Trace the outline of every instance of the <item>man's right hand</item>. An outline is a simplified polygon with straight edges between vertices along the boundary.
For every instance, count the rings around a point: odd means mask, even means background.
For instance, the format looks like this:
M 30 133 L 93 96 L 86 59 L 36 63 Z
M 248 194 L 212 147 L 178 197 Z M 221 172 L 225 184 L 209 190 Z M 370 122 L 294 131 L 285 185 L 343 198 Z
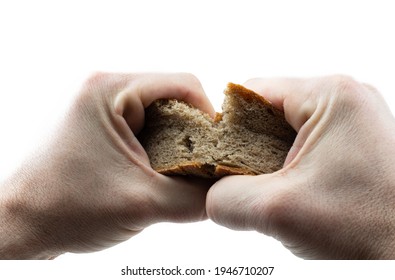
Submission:
M 309 79 L 254 79 L 247 82 L 245 86 L 259 93 L 273 102 L 274 106 L 284 111 L 287 120 L 298 133 L 297 137 L 288 155 L 283 169 L 272 174 L 251 177 L 241 176 L 231 176 L 218 181 L 209 191 L 206 203 L 208 216 L 217 223 L 234 229 L 245 230 L 255 230 L 274 237 L 280 241 L 295 254 L 304 258 L 320 259 L 379 258 L 395 258 L 395 124 L 393 116 L 380 94 L 372 87 L 343 76 L 330 77 Z

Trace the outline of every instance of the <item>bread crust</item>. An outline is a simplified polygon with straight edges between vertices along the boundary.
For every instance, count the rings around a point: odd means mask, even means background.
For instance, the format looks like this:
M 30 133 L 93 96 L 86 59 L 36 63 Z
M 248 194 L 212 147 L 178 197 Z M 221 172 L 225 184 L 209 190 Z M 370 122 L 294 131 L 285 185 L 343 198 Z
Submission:
M 165 175 L 188 175 L 201 177 L 208 178 L 218 178 L 229 175 L 258 175 L 250 170 L 244 168 L 234 167 L 218 164 L 219 165 L 203 164 L 196 162 L 187 162 L 189 163 L 184 163 L 174 166 L 167 168 L 155 170 L 158 172 Z
M 262 96 L 258 94 L 253 91 L 246 88 L 240 85 L 232 83 L 228 83 L 227 89 L 226 89 L 224 93 L 229 95 L 230 94 L 234 94 L 242 96 L 244 100 L 251 103 L 255 102 L 260 103 L 273 112 L 273 114 L 281 117 L 285 117 L 284 116 L 283 112 L 274 107 L 271 102 L 266 99 Z

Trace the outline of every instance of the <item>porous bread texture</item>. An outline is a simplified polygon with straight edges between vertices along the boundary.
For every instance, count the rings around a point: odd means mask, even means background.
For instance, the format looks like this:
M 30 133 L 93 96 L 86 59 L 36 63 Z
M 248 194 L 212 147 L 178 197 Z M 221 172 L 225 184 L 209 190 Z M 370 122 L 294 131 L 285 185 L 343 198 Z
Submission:
M 225 99 L 223 105 L 223 113 L 216 116 L 215 120 L 205 113 L 184 102 L 175 100 L 157 100 L 146 109 L 145 127 L 138 137 L 149 157 L 152 168 L 163 174 L 170 175 L 193 175 L 212 178 L 218 178 L 226 175 L 237 174 L 255 175 L 265 173 L 270 173 L 281 169 L 287 154 L 294 140 L 296 133 L 285 120 L 282 112 L 273 107 L 267 100 L 255 93 L 239 85 L 230 83 L 225 91 Z

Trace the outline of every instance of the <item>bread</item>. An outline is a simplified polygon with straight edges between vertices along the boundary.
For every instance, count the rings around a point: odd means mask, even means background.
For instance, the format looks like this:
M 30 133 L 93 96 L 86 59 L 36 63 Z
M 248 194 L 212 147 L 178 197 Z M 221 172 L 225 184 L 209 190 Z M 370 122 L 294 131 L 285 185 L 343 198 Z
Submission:
M 219 178 L 226 175 L 239 174 L 246 174 L 253 175 L 273 172 L 281 169 L 287 154 L 294 140 L 296 133 L 286 121 L 282 112 L 273 107 L 270 103 L 261 96 L 243 86 L 230 83 L 225 91 L 225 97 L 222 114 L 218 113 L 214 120 L 207 114 L 182 101 L 172 100 L 157 100 L 146 109 L 145 127 L 138 137 L 150 160 L 152 168 L 163 174 L 170 175 L 193 175 L 211 178 Z

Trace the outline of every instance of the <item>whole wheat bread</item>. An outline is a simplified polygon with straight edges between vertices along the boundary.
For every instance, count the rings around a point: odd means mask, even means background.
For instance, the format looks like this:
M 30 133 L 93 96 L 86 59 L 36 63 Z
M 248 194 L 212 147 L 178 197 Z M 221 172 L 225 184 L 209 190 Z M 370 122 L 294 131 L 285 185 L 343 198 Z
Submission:
M 286 156 L 294 140 L 296 133 L 286 121 L 282 112 L 273 107 L 270 103 L 258 94 L 239 85 L 230 83 L 225 91 L 225 97 L 222 114 L 217 113 L 215 120 L 205 113 L 184 102 L 175 100 L 157 100 L 146 109 L 145 127 L 138 137 L 149 157 L 152 168 L 163 174 L 170 175 L 192 175 L 215 178 L 233 174 L 248 174 L 252 175 L 273 172 L 282 168 Z

